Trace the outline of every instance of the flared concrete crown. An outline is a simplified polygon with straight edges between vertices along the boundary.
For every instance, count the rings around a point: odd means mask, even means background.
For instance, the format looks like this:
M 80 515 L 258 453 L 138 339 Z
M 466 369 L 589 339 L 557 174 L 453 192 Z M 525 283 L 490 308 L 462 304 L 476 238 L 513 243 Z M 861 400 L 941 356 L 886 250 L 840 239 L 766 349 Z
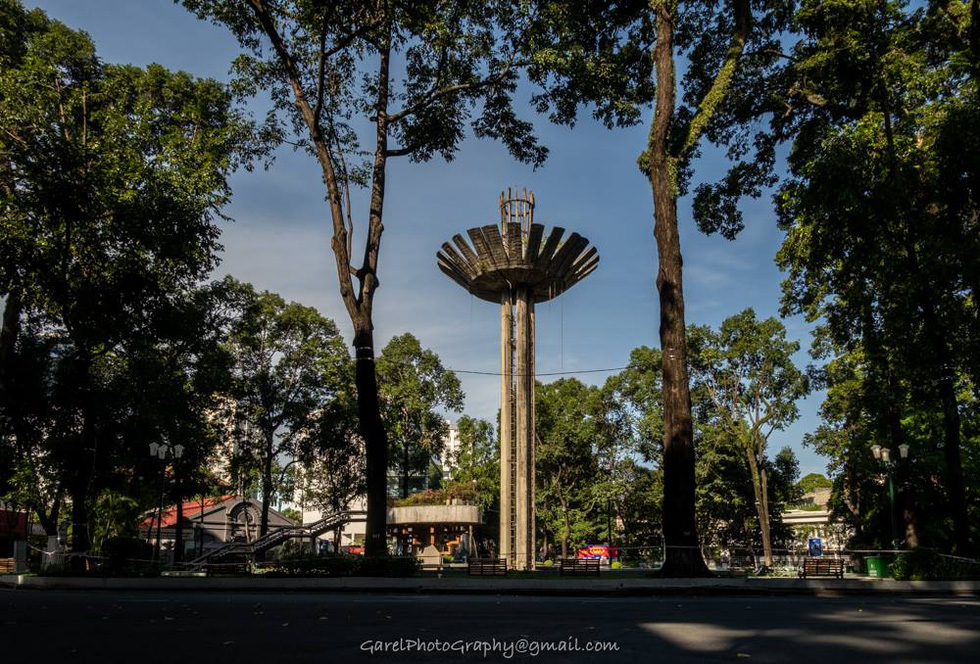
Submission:
M 573 232 L 562 242 L 565 229 L 554 226 L 543 243 L 545 227 L 540 224 L 532 223 L 526 236 L 522 233 L 521 224 L 510 222 L 503 225 L 504 235 L 496 223 L 467 230 L 472 246 L 460 235 L 453 236 L 454 246 L 446 241 L 437 255 L 439 268 L 448 276 L 476 297 L 499 304 L 502 292 L 509 292 L 514 286 L 523 285 L 531 288 L 535 302 L 543 302 L 556 297 L 589 275 L 598 266 L 599 256 L 595 247 L 588 248 L 589 240 Z

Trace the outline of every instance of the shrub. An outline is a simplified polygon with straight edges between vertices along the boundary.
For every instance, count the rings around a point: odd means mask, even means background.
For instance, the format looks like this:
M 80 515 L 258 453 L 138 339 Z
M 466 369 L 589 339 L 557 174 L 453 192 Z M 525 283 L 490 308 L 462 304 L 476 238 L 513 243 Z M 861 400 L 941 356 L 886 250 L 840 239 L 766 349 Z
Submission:
M 891 566 L 893 575 L 896 580 L 949 580 L 972 579 L 980 578 L 980 565 L 941 555 L 933 549 L 919 548 L 899 554 Z
M 610 564 L 611 569 L 621 569 L 622 567 L 622 563 L 618 561 L 615 561 Z
M 401 507 L 423 505 L 444 505 L 454 500 L 464 504 L 474 504 L 477 498 L 477 490 L 467 483 L 452 483 L 441 489 L 428 489 L 404 498 L 392 500 L 390 506 Z
M 391 504 L 396 507 L 401 507 L 421 505 L 442 505 L 446 503 L 447 497 L 446 493 L 442 490 L 438 489 L 428 489 L 422 492 L 417 493 L 402 499 L 396 499 Z
M 102 544 L 102 552 L 106 558 L 105 569 L 110 572 L 121 571 L 136 564 L 140 561 L 147 561 L 153 558 L 154 550 L 152 545 L 140 538 L 119 536 L 109 538 Z
M 409 577 L 416 575 L 420 570 L 420 560 L 411 556 L 382 556 L 380 557 L 360 557 L 361 564 L 357 572 L 358 576 Z
M 356 555 L 338 555 L 312 556 L 308 555 L 284 556 L 279 562 L 277 568 L 267 573 L 269 577 L 330 577 L 363 576 L 403 577 L 415 575 L 419 570 L 417 558 L 411 557 L 374 557 L 368 558 Z

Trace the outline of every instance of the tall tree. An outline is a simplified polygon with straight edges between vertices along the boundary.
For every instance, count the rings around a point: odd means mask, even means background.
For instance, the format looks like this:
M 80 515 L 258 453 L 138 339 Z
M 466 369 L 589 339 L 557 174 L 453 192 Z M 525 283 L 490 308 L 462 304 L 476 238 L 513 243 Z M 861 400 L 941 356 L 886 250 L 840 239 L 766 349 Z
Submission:
M 785 288 L 785 310 L 804 313 L 813 321 L 823 317 L 829 349 L 860 354 L 866 376 L 864 398 L 883 443 L 894 449 L 906 443 L 906 407 L 930 399 L 941 411 L 949 510 L 953 517 L 956 550 L 965 555 L 973 550 L 962 458 L 962 384 L 967 376 L 976 382 L 976 360 L 969 349 L 976 347 L 976 152 L 967 157 L 963 146 L 975 146 L 976 82 L 970 66 L 972 49 L 967 36 L 976 32 L 965 3 L 803 2 L 796 20 L 803 37 L 791 55 L 785 76 L 789 111 L 777 122 L 778 130 L 796 137 L 789 160 L 790 174 L 779 195 L 781 225 L 788 235 L 779 255 L 780 265 L 789 272 Z
M 693 206 L 701 229 L 734 237 L 743 226 L 737 203 L 741 194 L 759 196 L 762 185 L 772 181 L 768 169 L 774 158 L 773 143 L 765 133 L 751 138 L 750 110 L 758 107 L 759 80 L 775 64 L 781 30 L 788 24 L 790 2 L 754 2 L 750 0 L 715 2 L 664 0 L 584 3 L 570 10 L 564 2 L 542 2 L 538 31 L 531 36 L 531 49 L 538 54 L 529 76 L 545 88 L 534 100 L 539 110 L 550 111 L 554 121 L 572 124 L 578 105 L 595 103 L 595 116 L 608 125 L 639 123 L 647 104 L 654 106 L 647 139 L 637 164 L 648 179 L 654 202 L 654 234 L 658 252 L 657 286 L 660 303 L 660 331 L 664 417 L 663 476 L 664 480 L 663 527 L 668 549 L 663 574 L 674 576 L 707 575 L 707 569 L 699 552 L 695 510 L 695 456 L 689 380 L 687 371 L 683 285 L 677 199 L 686 193 L 703 138 L 726 146 L 735 164 L 719 185 L 699 185 Z M 684 96 L 678 101 L 677 56 L 684 55 L 688 65 L 680 81 Z M 754 148 L 754 159 L 743 158 Z
M 226 176 L 246 157 L 250 128 L 221 84 L 152 66 L 145 69 L 105 64 L 97 58 L 91 40 L 36 11 L 26 12 L 17 1 L 0 3 L 0 21 L 6 38 L 0 60 L 0 154 L 3 160 L 0 212 L 0 291 L 11 304 L 0 342 L 7 357 L 18 329 L 17 313 L 32 310 L 47 333 L 58 336 L 64 372 L 60 405 L 74 422 L 64 446 L 67 491 L 71 498 L 73 551 L 84 552 L 89 548 L 88 505 L 98 478 L 109 466 L 117 428 L 110 401 L 100 399 L 118 362 L 115 356 L 130 341 L 153 330 L 156 313 L 167 308 L 174 293 L 189 290 L 214 267 L 218 232 L 215 221 L 230 196 Z
M 495 428 L 490 422 L 463 415 L 457 422 L 459 441 L 459 448 L 455 456 L 450 461 L 453 468 L 452 477 L 453 482 L 474 487 L 477 504 L 485 511 L 490 511 L 495 504 L 499 506 L 500 479 L 499 466 L 499 442 L 496 436 Z M 498 522 L 489 518 L 487 524 L 491 526 Z
M 479 505 L 485 517 L 482 524 L 476 527 L 474 534 L 475 553 L 484 552 L 490 556 L 499 540 L 499 518 L 489 518 L 489 514 L 499 513 L 500 503 L 500 453 L 496 427 L 490 422 L 464 415 L 457 422 L 459 441 L 459 448 L 455 457 L 451 459 L 453 484 L 472 490 L 476 504 Z
M 792 357 L 799 349 L 799 343 L 785 340 L 785 327 L 775 318 L 758 321 L 752 309 L 747 309 L 723 321 L 718 332 L 705 328 L 695 328 L 698 339 L 693 345 L 697 349 L 691 363 L 695 380 L 703 385 L 712 401 L 721 429 L 735 440 L 743 453 L 750 470 L 766 568 L 773 565 L 770 519 L 767 444 L 772 433 L 789 425 L 799 417 L 796 402 L 810 392 L 807 378 L 795 365 Z
M 443 409 L 458 412 L 462 409 L 464 396 L 458 379 L 453 372 L 444 368 L 438 356 L 430 350 L 423 349 L 419 340 L 409 333 L 392 338 L 382 351 L 377 363 L 382 414 L 393 450 L 390 467 L 400 470 L 402 499 L 408 497 L 410 490 L 409 481 L 413 474 L 425 476 L 433 458 L 441 452 L 444 438 L 448 433 L 448 423 L 439 411 Z
M 239 90 L 250 94 L 264 88 L 271 95 L 276 123 L 271 135 L 292 134 L 294 143 L 316 157 L 325 187 L 339 289 L 353 327 L 360 428 L 366 445 L 368 517 L 366 552 L 370 555 L 386 554 L 386 525 L 387 441 L 379 403 L 375 356 L 373 305 L 378 279 L 388 159 L 400 156 L 423 162 L 437 155 L 452 160 L 470 122 L 476 136 L 500 139 L 517 159 L 538 165 L 547 154 L 534 140 L 529 123 L 518 120 L 511 103 L 520 65 L 515 43 L 522 39 L 527 19 L 522 2 L 487 3 L 475 1 L 447 3 L 346 0 L 336 2 L 297 0 L 181 0 L 182 4 L 199 16 L 227 26 L 247 52 L 236 60 Z M 362 260 L 355 265 L 350 187 L 365 183 L 370 188 Z M 357 136 L 367 123 L 373 124 L 369 162 L 363 162 Z M 405 66 L 400 86 L 392 75 Z
M 318 411 L 312 434 L 300 438 L 297 453 L 299 485 L 302 491 L 304 506 L 311 506 L 325 513 L 336 512 L 350 508 L 355 501 L 362 497 L 366 488 L 364 468 L 364 446 L 357 427 L 356 393 L 353 384 L 353 365 L 348 361 L 344 374 L 343 387 Z
M 560 542 L 562 559 L 568 557 L 569 543 L 576 531 L 581 534 L 596 530 L 588 521 L 597 517 L 595 496 L 591 489 L 599 470 L 594 445 L 598 441 L 601 424 L 595 404 L 597 389 L 585 385 L 575 379 L 562 379 L 546 385 L 540 385 L 535 391 L 536 433 L 535 461 L 536 465 L 536 502 L 547 529 L 556 534 Z
M 322 419 L 329 413 L 344 418 L 345 412 L 329 408 L 332 401 L 345 399 L 347 367 L 350 359 L 334 323 L 311 308 L 293 302 L 287 303 L 278 295 L 268 292 L 256 292 L 251 285 L 237 282 L 227 277 L 224 286 L 233 292 L 238 315 L 230 324 L 228 346 L 234 359 L 232 397 L 229 406 L 231 420 L 235 423 L 235 441 L 243 470 L 254 470 L 259 478 L 262 503 L 259 535 L 268 533 L 269 509 L 276 493 L 282 489 L 287 465 L 301 457 L 303 440 L 321 435 L 326 424 Z

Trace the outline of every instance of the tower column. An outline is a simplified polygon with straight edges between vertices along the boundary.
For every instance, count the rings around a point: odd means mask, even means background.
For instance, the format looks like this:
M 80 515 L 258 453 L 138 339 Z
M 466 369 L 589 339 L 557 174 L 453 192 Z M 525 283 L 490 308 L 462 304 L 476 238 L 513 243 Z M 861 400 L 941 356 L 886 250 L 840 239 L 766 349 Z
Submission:
M 532 329 L 533 303 L 531 288 L 520 284 L 516 289 L 516 387 L 515 391 L 516 467 L 516 515 L 514 548 L 517 556 L 516 569 L 532 569 L 534 556 L 533 487 L 533 405 L 531 400 L 533 395 Z
M 500 423 L 500 503 L 499 556 L 506 559 L 509 565 L 514 565 L 514 554 L 511 536 L 513 506 L 511 499 L 514 489 L 512 485 L 513 443 L 512 413 L 513 395 L 513 318 L 511 296 L 508 290 L 501 292 L 501 400 Z
M 507 189 L 499 197 L 500 223 L 468 228 L 469 243 L 462 235 L 456 235 L 437 252 L 438 267 L 446 275 L 477 298 L 501 305 L 501 362 L 499 555 L 515 570 L 533 569 L 536 554 L 535 453 L 535 303 L 546 301 L 563 293 L 596 269 L 600 258 L 595 247 L 589 248 L 589 240 L 573 232 L 563 240 L 565 229 L 555 226 L 547 232 L 544 226 L 534 222 L 535 198 L 531 191 Z

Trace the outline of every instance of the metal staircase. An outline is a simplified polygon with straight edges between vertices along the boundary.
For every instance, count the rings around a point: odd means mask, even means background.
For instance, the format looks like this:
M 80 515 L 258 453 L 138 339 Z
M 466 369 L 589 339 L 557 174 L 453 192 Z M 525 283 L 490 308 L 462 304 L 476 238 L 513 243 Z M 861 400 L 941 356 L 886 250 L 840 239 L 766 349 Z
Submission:
M 192 569 L 198 568 L 208 563 L 215 563 L 234 555 L 247 556 L 266 551 L 290 539 L 306 537 L 315 537 L 327 531 L 335 529 L 347 523 L 366 520 L 366 512 L 357 510 L 343 510 L 323 517 L 317 521 L 299 526 L 289 527 L 275 530 L 251 542 L 236 542 L 228 543 L 219 548 L 209 552 L 194 560 L 189 562 L 188 566 Z

